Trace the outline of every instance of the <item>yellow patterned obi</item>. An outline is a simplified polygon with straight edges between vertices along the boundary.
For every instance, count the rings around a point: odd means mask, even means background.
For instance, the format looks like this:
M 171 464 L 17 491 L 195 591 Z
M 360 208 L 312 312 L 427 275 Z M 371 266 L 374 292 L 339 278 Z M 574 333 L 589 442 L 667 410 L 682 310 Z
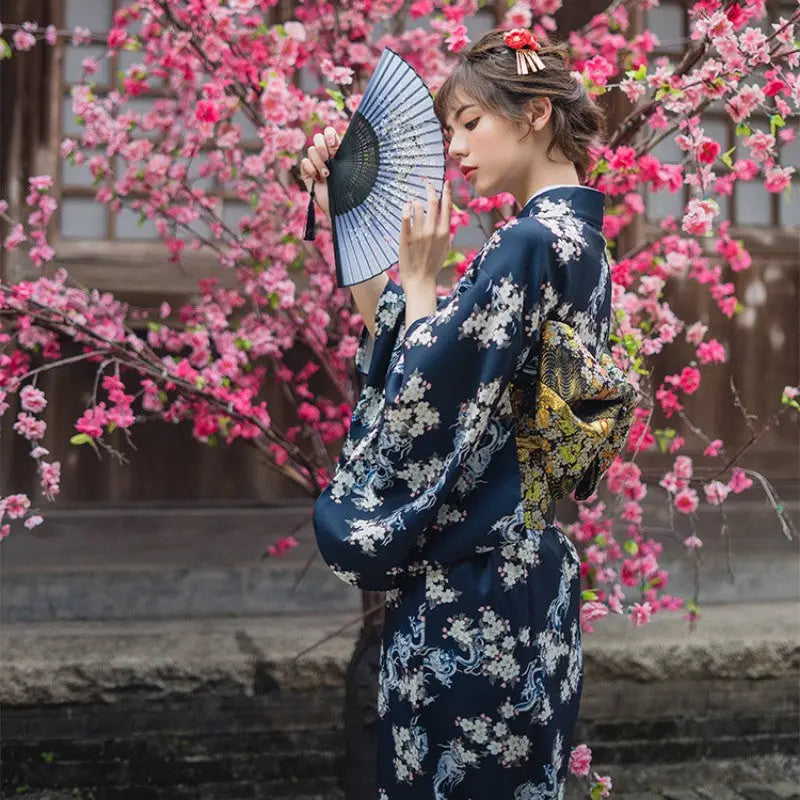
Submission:
M 583 500 L 592 494 L 602 476 L 622 449 L 630 427 L 637 400 L 636 390 L 606 352 L 595 358 L 583 344 L 573 328 L 561 322 L 547 321 L 542 328 L 540 363 L 535 394 L 528 387 L 514 386 L 511 395 L 512 406 L 517 422 L 516 442 L 522 483 L 522 494 L 526 525 L 530 528 L 541 529 L 548 523 L 553 504 L 574 490 L 576 499 Z

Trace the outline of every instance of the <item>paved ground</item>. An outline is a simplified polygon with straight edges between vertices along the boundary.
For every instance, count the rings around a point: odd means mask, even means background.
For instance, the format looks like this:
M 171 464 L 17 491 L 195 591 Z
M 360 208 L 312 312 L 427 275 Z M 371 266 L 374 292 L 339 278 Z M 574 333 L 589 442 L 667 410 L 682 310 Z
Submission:
M 690 790 L 667 790 L 657 793 L 618 794 L 612 793 L 614 800 L 800 800 L 800 786 L 796 783 L 779 782 L 781 783 L 751 785 L 742 785 L 735 791 L 722 785 L 710 785 Z M 45 791 L 22 795 L 27 800 L 75 800 L 74 793 Z M 319 800 L 327 800 L 327 798 L 319 798 Z

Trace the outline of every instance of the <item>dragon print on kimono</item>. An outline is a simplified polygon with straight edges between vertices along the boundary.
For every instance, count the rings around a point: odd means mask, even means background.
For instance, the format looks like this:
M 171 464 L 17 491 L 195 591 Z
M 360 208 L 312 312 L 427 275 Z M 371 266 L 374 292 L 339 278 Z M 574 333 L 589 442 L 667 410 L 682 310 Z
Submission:
M 556 186 L 536 193 L 516 216 L 493 233 L 449 295 L 438 299 L 435 312 L 406 326 L 403 289 L 390 280 L 377 302 L 374 340 L 364 327 L 355 363 L 366 379 L 331 481 L 314 505 L 313 522 L 322 557 L 341 579 L 363 589 L 387 592 L 380 665 L 377 797 L 382 800 L 480 800 L 489 796 L 519 800 L 562 800 L 569 752 L 580 701 L 583 665 L 579 619 L 580 561 L 573 545 L 554 520 L 554 503 L 574 490 L 577 499 L 588 497 L 623 445 L 636 397 L 608 355 L 611 293 L 610 267 L 602 230 L 604 193 L 582 186 Z

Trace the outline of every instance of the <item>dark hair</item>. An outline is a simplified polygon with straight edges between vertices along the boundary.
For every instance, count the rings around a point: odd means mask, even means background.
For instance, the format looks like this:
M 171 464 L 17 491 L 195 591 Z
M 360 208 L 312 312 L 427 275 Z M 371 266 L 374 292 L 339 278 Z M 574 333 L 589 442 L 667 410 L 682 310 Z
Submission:
M 543 43 L 537 53 L 546 67 L 541 71 L 518 76 L 516 69 L 516 51 L 504 42 L 505 29 L 495 28 L 482 36 L 461 57 L 434 97 L 434 111 L 444 131 L 448 113 L 459 95 L 469 97 L 491 113 L 529 126 L 527 135 L 533 130 L 527 113 L 529 101 L 545 96 L 550 98 L 552 106 L 551 120 L 553 135 L 546 151 L 546 157 L 557 146 L 567 159 L 574 163 L 581 182 L 585 181 L 590 161 L 589 147 L 598 145 L 605 135 L 604 113 L 572 74 L 568 61 L 568 45 L 539 39 Z

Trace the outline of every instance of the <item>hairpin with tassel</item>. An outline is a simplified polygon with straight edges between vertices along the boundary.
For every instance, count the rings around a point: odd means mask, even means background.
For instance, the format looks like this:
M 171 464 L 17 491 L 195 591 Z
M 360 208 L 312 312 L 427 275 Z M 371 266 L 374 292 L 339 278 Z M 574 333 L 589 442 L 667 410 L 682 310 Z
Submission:
M 524 28 L 516 28 L 505 32 L 504 37 L 505 44 L 516 51 L 516 66 L 517 74 L 525 75 L 543 70 L 546 66 L 536 52 L 541 48 L 541 44 L 534 33 Z

